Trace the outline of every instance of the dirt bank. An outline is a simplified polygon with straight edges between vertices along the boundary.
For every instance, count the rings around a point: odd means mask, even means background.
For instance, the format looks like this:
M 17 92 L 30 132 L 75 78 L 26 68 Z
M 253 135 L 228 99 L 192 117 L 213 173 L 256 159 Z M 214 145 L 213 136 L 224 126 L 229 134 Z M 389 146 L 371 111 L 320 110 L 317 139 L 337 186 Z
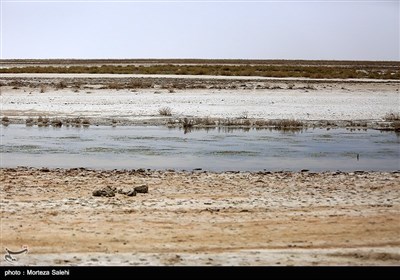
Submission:
M 119 170 L 107 171 L 80 169 L 45 169 L 20 168 L 0 170 L 1 214 L 1 247 L 17 250 L 23 245 L 29 245 L 29 254 L 18 256 L 18 264 L 49 265 L 221 265 L 400 265 L 400 172 L 313 173 L 267 172 L 252 173 L 240 172 L 213 173 L 200 171 L 190 172 L 132 170 Z M 91 192 L 96 188 L 108 186 L 124 189 L 128 189 L 144 183 L 148 184 L 149 192 L 131 197 L 118 193 L 113 197 L 94 197 Z

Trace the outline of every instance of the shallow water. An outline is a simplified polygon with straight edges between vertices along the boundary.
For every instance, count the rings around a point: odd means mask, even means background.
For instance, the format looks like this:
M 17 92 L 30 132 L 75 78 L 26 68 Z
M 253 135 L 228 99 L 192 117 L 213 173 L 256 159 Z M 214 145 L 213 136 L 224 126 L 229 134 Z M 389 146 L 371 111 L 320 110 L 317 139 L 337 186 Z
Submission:
M 196 130 L 186 133 L 182 130 L 156 126 L 143 127 L 139 126 L 112 127 L 106 126 L 92 126 L 88 128 L 79 128 L 27 127 L 23 125 L 1 126 L 1 167 L 27 166 L 38 167 L 80 167 L 110 169 L 133 169 L 142 168 L 188 170 L 199 168 L 204 170 L 219 171 L 236 170 L 240 171 L 285 170 L 297 171 L 303 169 L 314 171 L 339 170 L 343 171 L 362 170 L 388 171 L 400 169 L 400 136 L 392 132 L 382 132 L 374 130 L 351 131 L 344 129 L 311 129 L 295 132 L 286 132 L 263 129 L 235 130 L 218 129 Z

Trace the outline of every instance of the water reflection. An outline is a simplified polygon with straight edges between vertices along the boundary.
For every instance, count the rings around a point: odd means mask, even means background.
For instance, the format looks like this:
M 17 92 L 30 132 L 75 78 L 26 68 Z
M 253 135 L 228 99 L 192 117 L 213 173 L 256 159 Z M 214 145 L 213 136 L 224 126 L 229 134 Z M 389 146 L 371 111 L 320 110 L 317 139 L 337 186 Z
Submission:
M 211 127 L 201 128 L 193 127 L 186 131 L 182 128 L 129 126 L 113 127 L 105 126 L 77 127 L 27 127 L 23 125 L 10 125 L 1 129 L 2 144 L 1 149 L 2 166 L 12 167 L 23 165 L 38 167 L 66 167 L 115 168 L 188 169 L 199 168 L 216 171 L 233 170 L 297 170 L 306 169 L 318 171 L 329 170 L 400 170 L 400 140 L 399 133 L 370 130 L 322 129 L 318 128 L 277 130 L 272 128 Z
M 239 131 L 242 132 L 247 132 L 255 130 L 256 131 L 277 131 L 283 133 L 283 134 L 288 133 L 299 133 L 307 130 L 306 128 L 298 127 L 293 127 L 289 128 L 285 127 L 284 128 L 264 127 L 232 127 L 228 126 L 208 127 L 207 126 L 201 127 L 197 127 L 191 126 L 193 127 L 170 127 L 167 129 L 174 130 L 178 129 L 179 131 L 183 131 L 184 135 L 195 131 L 202 131 L 206 132 L 213 131 L 217 131 L 220 133 L 234 133 Z

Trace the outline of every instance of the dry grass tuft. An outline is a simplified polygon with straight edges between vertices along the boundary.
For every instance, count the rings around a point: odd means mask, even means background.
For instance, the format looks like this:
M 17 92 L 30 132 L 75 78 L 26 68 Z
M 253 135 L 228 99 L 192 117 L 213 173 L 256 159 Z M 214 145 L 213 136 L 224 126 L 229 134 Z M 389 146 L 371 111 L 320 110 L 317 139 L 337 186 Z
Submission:
M 390 113 L 387 113 L 384 117 L 385 120 L 388 121 L 400 121 L 400 113 L 388 112 Z
M 163 107 L 158 110 L 158 111 L 160 115 L 165 116 L 171 116 L 172 114 L 172 109 L 169 107 Z

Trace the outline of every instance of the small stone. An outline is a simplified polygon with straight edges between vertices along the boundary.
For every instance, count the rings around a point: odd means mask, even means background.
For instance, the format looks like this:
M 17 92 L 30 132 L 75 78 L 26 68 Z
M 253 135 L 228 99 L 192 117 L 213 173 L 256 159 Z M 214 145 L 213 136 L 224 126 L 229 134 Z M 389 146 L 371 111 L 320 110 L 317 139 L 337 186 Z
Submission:
M 115 196 L 115 188 L 112 188 L 108 186 L 103 188 L 94 190 L 92 194 L 94 196 L 107 197 L 111 197 Z
M 136 196 L 137 192 L 134 190 L 132 190 L 128 192 L 125 194 L 128 196 Z
M 117 190 L 117 193 L 120 194 L 127 195 L 129 191 L 127 190 L 125 190 L 121 188 Z
M 148 187 L 145 183 L 144 185 L 141 185 L 134 188 L 134 190 L 138 193 L 148 193 Z

